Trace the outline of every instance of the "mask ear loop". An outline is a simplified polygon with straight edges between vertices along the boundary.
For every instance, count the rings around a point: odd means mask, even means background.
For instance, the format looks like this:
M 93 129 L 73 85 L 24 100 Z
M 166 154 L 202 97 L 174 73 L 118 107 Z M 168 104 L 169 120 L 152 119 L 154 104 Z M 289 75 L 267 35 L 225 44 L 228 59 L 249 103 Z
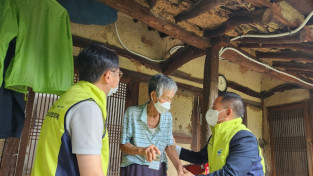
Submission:
M 223 118 L 217 121 L 218 122 L 219 122 L 225 119 L 226 117 Z M 219 112 L 220 113 L 226 111 L 224 110 L 229 110 L 227 109 L 225 109 Z

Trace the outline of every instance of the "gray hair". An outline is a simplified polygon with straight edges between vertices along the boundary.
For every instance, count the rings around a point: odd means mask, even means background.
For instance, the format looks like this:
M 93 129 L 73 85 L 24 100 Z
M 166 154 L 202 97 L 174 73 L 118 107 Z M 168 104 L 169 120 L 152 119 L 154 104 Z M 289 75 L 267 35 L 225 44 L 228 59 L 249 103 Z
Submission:
M 165 75 L 160 73 L 153 76 L 149 79 L 149 96 L 150 100 L 152 98 L 150 96 L 152 91 L 155 91 L 157 95 L 157 97 L 161 97 L 163 93 L 163 91 L 168 90 L 174 90 L 175 94 L 177 90 L 177 86 L 175 81 L 171 78 Z

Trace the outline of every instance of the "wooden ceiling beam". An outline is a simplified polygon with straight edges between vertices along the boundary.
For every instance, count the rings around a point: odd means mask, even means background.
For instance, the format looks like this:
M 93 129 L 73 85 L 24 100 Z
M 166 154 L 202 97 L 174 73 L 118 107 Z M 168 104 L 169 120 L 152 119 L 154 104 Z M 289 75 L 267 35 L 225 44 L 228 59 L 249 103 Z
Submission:
M 125 57 L 136 61 L 140 63 L 148 68 L 150 68 L 160 72 L 161 70 L 161 68 L 159 64 L 154 62 L 152 62 L 144 58 L 131 53 L 126 50 L 120 48 L 113 45 L 112 45 L 89 39 L 74 35 L 72 36 L 73 44 L 74 46 L 83 48 L 87 47 L 92 44 L 95 43 L 101 44 L 109 49 L 113 50 L 117 55 Z
M 192 60 L 206 54 L 206 50 L 199 49 L 192 46 L 187 46 L 185 47 L 180 49 L 176 52 L 170 57 L 163 62 L 161 63 L 162 71 L 164 74 L 168 74 L 179 68 L 179 67 Z
M 274 95 L 274 93 L 278 92 L 282 92 L 288 90 L 296 89 L 301 88 L 299 85 L 290 83 L 285 83 L 287 84 L 284 84 L 277 86 L 273 88 L 268 91 L 265 91 L 261 92 L 262 98 L 267 98 L 273 95 Z
M 278 67 L 290 70 L 304 72 L 311 72 L 313 75 L 313 65 L 312 63 L 308 63 L 304 64 L 305 63 L 289 62 L 278 62 L 274 61 L 273 64 L 274 67 Z
M 287 49 L 301 51 L 308 53 L 313 54 L 313 44 L 309 43 L 290 44 L 283 44 L 279 43 L 275 44 L 261 44 L 253 43 L 249 44 L 245 43 L 242 43 L 238 45 L 238 47 L 243 48 L 270 48 L 283 49 Z
M 257 52 L 257 58 L 262 59 L 272 59 L 276 60 L 293 61 L 300 61 L 309 62 L 313 62 L 313 54 L 302 52 L 298 52 L 288 51 L 286 52 Z
M 211 10 L 218 6 L 220 4 L 226 1 L 224 0 L 198 0 L 193 6 L 174 17 L 176 22 L 180 22 L 185 20 L 193 18 Z
M 313 86 L 308 85 L 294 78 L 288 76 L 284 74 L 276 72 L 264 66 L 258 64 L 254 62 L 247 59 L 243 56 L 234 51 L 230 50 L 227 50 L 220 56 L 232 62 L 240 65 L 254 71 L 262 73 L 265 73 L 280 80 L 286 81 L 288 83 L 295 83 L 305 88 L 312 89 L 313 87 Z M 256 60 L 256 58 L 248 53 L 234 46 L 230 46 L 233 48 L 235 48 L 240 51 L 244 54 Z
M 154 16 L 150 13 L 150 9 L 141 5 L 135 1 L 133 0 L 101 0 L 99 1 L 111 7 L 132 17 L 147 24 L 149 26 L 159 31 L 169 35 L 186 43 L 197 48 L 204 49 L 205 49 L 211 46 L 211 44 L 209 40 L 203 38 L 176 25 L 163 19 L 158 18 Z
M 305 30 L 301 30 L 295 34 L 290 36 L 281 37 L 277 38 L 256 38 L 250 37 L 252 38 L 244 38 L 236 40 L 237 42 L 246 43 L 251 43 L 260 45 L 267 44 L 283 44 L 298 43 L 302 43 L 305 41 L 306 37 L 306 32 Z
M 228 32 L 232 30 L 236 27 L 243 24 L 249 24 L 254 23 L 263 25 L 269 23 L 273 18 L 273 14 L 271 9 L 269 8 L 262 8 L 264 9 L 259 9 L 251 12 L 244 10 L 237 12 L 229 19 L 225 22 L 220 25 L 221 26 L 216 29 L 212 30 L 205 30 L 204 35 L 204 36 L 209 37 L 215 37 L 223 35 Z
M 168 74 L 172 72 L 180 67 L 186 63 L 201 56 L 205 55 L 207 51 L 205 50 L 200 49 L 190 46 L 188 46 L 180 49 L 169 58 L 165 60 L 165 61 L 161 63 L 162 71 L 164 74 Z M 217 37 L 211 38 L 211 42 L 213 46 L 219 46 L 220 48 L 224 46 L 228 43 L 229 43 L 229 37 L 225 36 L 219 36 L 221 37 Z

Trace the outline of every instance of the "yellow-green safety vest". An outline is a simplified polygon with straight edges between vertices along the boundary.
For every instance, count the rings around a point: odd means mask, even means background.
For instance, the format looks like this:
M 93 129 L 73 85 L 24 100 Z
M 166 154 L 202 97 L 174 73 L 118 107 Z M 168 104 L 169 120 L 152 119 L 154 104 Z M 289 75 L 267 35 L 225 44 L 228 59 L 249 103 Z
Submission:
M 70 176 L 79 175 L 79 171 L 77 162 L 76 155 L 72 153 L 71 139 L 66 129 L 65 119 L 66 115 L 71 108 L 80 102 L 85 101 L 94 101 L 101 108 L 104 123 L 106 122 L 106 97 L 105 93 L 93 84 L 85 81 L 80 81 L 69 89 L 66 93 L 62 95 L 60 99 L 56 101 L 46 115 L 41 130 L 37 147 L 35 162 L 32 171 L 31 176 L 37 176 L 60 175 L 64 176 L 66 175 Z M 108 136 L 106 130 L 106 125 L 104 124 L 104 136 L 102 140 L 101 159 L 103 172 L 106 176 L 109 162 L 109 145 Z
M 240 118 L 235 118 L 235 119 L 218 124 L 217 124 L 213 127 L 212 125 L 211 127 L 212 135 L 207 148 L 208 152 L 209 165 L 209 169 L 210 173 L 222 169 L 226 162 L 229 152 L 229 145 L 231 140 L 236 133 L 242 130 L 245 130 L 250 131 L 246 126 L 242 124 L 242 119 Z M 265 174 L 265 168 L 264 159 L 261 153 L 261 150 L 259 146 L 259 153 L 261 157 L 262 158 L 261 163 L 263 167 L 263 171 Z

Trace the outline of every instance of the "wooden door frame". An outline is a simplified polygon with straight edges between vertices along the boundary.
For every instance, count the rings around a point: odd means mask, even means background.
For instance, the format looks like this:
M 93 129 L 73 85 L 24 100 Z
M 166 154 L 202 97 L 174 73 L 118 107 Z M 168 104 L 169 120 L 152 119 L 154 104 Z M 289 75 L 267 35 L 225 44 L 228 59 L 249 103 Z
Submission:
M 312 98 L 311 100 L 304 103 L 303 104 L 305 108 L 304 114 L 305 130 L 306 139 L 307 153 L 308 164 L 309 176 L 313 176 L 313 103 Z
M 312 99 L 309 101 L 305 101 L 293 103 L 291 104 L 274 106 L 270 107 L 267 107 L 267 117 L 269 124 L 270 141 L 271 153 L 271 157 L 272 171 L 271 175 L 277 176 L 276 175 L 276 168 L 275 153 L 273 143 L 273 126 L 270 119 L 269 114 L 271 109 L 279 110 L 283 110 L 293 108 L 303 108 L 304 121 L 305 133 L 307 149 L 307 155 L 309 176 L 313 176 L 313 165 L 312 161 L 313 157 L 313 133 L 312 135 L 313 127 L 313 103 Z

